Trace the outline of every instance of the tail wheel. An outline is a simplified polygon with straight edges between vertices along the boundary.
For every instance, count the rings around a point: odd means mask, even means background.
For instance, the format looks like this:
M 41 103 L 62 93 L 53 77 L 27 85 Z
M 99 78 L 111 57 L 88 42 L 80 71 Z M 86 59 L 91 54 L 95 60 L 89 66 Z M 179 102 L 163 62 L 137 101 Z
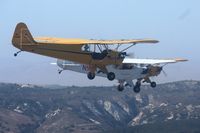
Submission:
M 113 81 L 115 78 L 115 74 L 113 72 L 109 72 L 107 75 L 108 80 Z
M 151 84 L 150 84 L 152 88 L 155 88 L 157 86 L 156 82 L 151 82 Z
M 95 77 L 95 73 L 89 72 L 87 75 L 88 79 L 93 80 Z

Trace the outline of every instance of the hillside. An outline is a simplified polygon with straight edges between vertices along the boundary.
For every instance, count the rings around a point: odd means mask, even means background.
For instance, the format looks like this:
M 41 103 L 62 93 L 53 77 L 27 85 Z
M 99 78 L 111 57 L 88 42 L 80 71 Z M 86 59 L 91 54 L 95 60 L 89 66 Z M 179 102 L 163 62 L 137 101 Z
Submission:
M 147 130 L 152 129 L 152 132 L 159 132 L 162 126 L 163 132 L 169 132 L 174 131 L 181 132 L 185 131 L 200 132 L 200 81 L 181 81 L 179 82 L 169 83 L 158 85 L 158 88 L 153 89 L 148 86 L 143 86 L 140 94 L 134 94 L 131 89 L 128 89 L 123 92 L 118 92 L 115 87 L 73 87 L 51 86 L 41 86 L 16 84 L 0 83 L 0 132 L 35 133 L 63 133 L 67 132 L 82 133 L 108 132 L 112 131 L 119 132 L 150 132 Z M 167 130 L 163 130 L 165 126 Z

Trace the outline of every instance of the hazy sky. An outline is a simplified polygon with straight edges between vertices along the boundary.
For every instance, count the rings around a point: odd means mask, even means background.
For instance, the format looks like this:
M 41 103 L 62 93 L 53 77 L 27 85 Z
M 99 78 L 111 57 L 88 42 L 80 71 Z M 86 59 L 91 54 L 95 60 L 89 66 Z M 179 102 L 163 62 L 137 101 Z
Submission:
M 25 52 L 21 53 L 17 58 L 13 56 L 13 52 L 19 51 L 11 45 L 11 40 L 14 29 L 18 22 L 25 22 L 34 36 L 48 36 L 70 38 L 103 39 L 123 39 L 146 38 L 152 38 L 160 40 L 160 43 L 155 45 L 147 45 L 143 44 L 135 46 L 128 51 L 134 52 L 136 57 L 147 58 L 164 58 L 181 57 L 189 59 L 189 62 L 169 65 L 165 67 L 165 71 L 168 73 L 168 77 L 161 76 L 155 79 L 159 83 L 165 81 L 187 80 L 191 79 L 196 80 L 200 80 L 200 59 L 200 7 L 199 9 L 200 1 L 198 0 L 169 0 L 165 1 L 157 0 L 77 0 L 0 0 L 0 59 L 1 63 L 0 70 L 0 82 L 26 83 L 37 84 L 52 84 L 75 85 L 111 85 L 116 83 L 116 81 L 112 82 L 102 78 L 97 78 L 93 81 L 88 80 L 85 75 L 67 71 L 64 72 L 60 75 L 57 74 L 57 67 L 49 64 L 54 61 L 55 63 L 56 59 L 51 58 Z

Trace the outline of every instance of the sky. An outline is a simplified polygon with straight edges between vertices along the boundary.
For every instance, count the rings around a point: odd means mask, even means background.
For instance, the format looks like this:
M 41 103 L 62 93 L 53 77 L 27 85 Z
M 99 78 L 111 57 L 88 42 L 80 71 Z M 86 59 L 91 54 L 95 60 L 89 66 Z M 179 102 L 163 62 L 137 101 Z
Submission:
M 56 61 L 56 59 L 25 52 L 20 53 L 17 58 L 12 55 L 19 50 L 12 46 L 11 41 L 16 23 L 23 22 L 27 24 L 34 37 L 43 36 L 70 38 L 97 39 L 130 39 L 151 38 L 159 40 L 160 43 L 153 45 L 149 45 L 141 44 L 131 48 L 128 52 L 134 53 L 135 57 L 140 58 L 169 58 L 180 57 L 188 59 L 188 62 L 180 63 L 169 65 L 164 68 L 167 73 L 166 78 L 163 74 L 153 79 L 159 83 L 183 80 L 200 80 L 200 24 L 200 0 L 168 0 L 166 1 L 156 0 L 86 0 L 20 0 L 16 1 L 10 0 L 0 0 L 0 59 L 1 63 L 0 70 L 0 82 L 23 83 L 46 85 L 46 84 L 73 85 L 81 86 L 96 85 L 100 86 L 105 85 L 112 85 L 117 83 L 117 81 L 112 82 L 102 78 L 96 78 L 92 81 L 88 80 L 86 75 L 68 71 L 63 72 L 60 76 L 57 72 L 58 67 L 49 64 Z

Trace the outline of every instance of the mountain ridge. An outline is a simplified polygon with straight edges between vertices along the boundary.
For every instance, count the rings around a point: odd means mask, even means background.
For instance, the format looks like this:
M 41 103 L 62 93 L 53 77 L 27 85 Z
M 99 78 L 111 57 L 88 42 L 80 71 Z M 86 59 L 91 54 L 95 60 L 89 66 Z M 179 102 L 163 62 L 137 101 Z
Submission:
M 131 88 L 119 93 L 114 86 L 110 87 L 79 87 L 75 86 L 71 87 L 52 88 L 41 86 L 26 84 L 18 84 L 0 83 L 0 132 L 17 132 L 21 133 L 26 132 L 38 133 L 43 132 L 56 132 L 60 133 L 69 132 L 101 132 L 112 131 L 115 129 L 122 129 L 125 131 L 133 131 L 130 129 L 140 126 L 159 123 L 164 122 L 187 120 L 200 120 L 200 106 L 199 102 L 200 88 L 200 81 L 188 81 L 180 81 L 171 83 L 159 84 L 157 88 L 153 89 L 146 85 L 142 86 L 141 94 L 135 94 Z

